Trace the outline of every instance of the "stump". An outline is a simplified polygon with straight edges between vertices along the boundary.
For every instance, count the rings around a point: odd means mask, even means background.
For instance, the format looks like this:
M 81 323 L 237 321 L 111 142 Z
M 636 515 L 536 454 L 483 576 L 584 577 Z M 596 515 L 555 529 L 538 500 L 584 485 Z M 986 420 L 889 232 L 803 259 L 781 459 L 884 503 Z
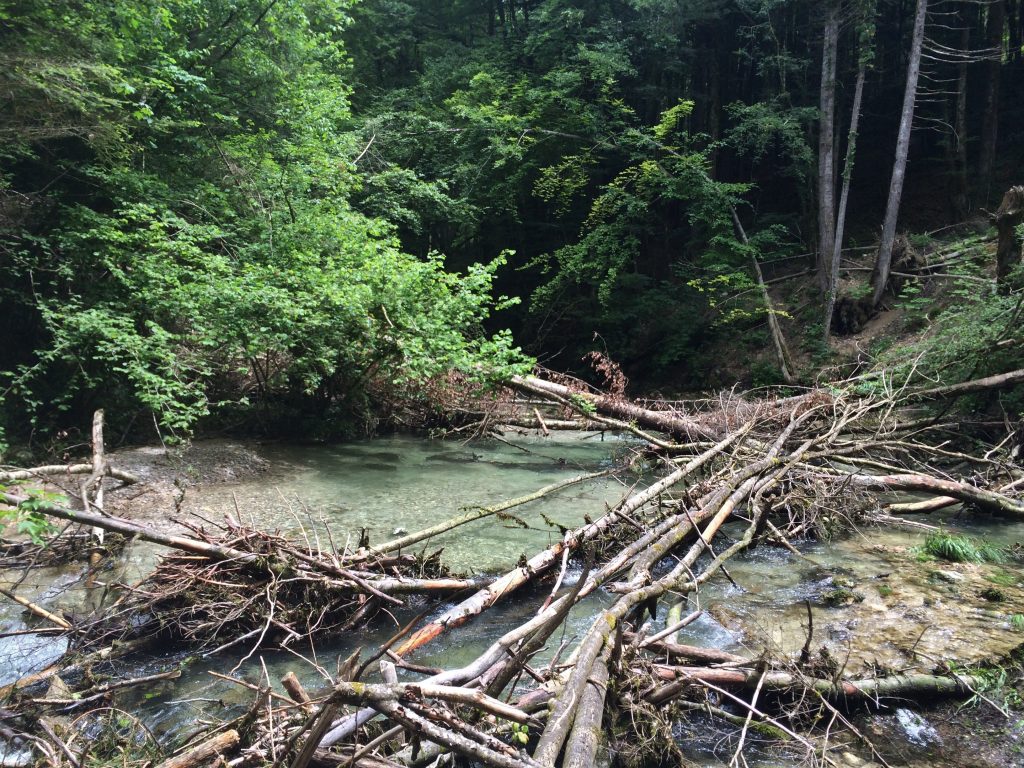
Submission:
M 1005 194 L 1002 201 L 993 218 L 998 231 L 997 258 L 997 282 L 1000 291 L 1005 293 L 1010 289 L 1006 279 L 1012 271 L 1021 261 L 1022 255 L 1021 244 L 1017 237 L 1016 229 L 1024 220 L 1024 186 L 1016 186 L 1009 189 Z

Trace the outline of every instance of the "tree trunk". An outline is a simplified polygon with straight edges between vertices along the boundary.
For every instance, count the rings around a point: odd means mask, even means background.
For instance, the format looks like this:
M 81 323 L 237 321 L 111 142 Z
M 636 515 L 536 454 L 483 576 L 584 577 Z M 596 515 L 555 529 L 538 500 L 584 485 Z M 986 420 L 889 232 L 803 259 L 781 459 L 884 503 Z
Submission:
M 1024 369 L 1019 369 L 1000 374 L 951 385 L 924 390 L 910 394 L 908 399 L 912 402 L 927 398 L 955 397 L 984 391 L 988 391 L 1012 387 L 1024 383 Z M 1022 199 L 1022 213 L 1024 213 L 1024 199 Z
M 835 230 L 835 123 L 836 73 L 839 30 L 839 3 L 832 0 L 828 4 L 823 34 L 818 153 L 818 215 L 819 223 L 818 275 L 820 290 L 827 296 L 835 289 L 831 281 L 830 257 L 834 250 Z
M 235 730 L 228 730 L 213 737 L 188 750 L 180 755 L 171 758 L 159 764 L 156 768 L 194 768 L 205 764 L 213 759 L 234 748 L 239 744 L 240 738 L 239 733 Z
M 1002 66 L 1003 35 L 1006 19 L 1005 0 L 999 0 L 987 6 L 986 31 L 986 44 L 988 48 L 999 51 L 999 55 L 987 61 L 986 89 L 979 163 L 979 182 L 978 187 L 982 204 L 986 203 L 991 195 L 998 138 L 1000 81 Z
M 918 0 L 911 49 L 895 159 L 883 230 L 872 280 L 873 289 L 872 304 L 875 309 L 880 305 L 889 280 L 892 255 L 909 151 L 910 138 L 914 115 L 928 5 L 928 0 Z
M 998 231 L 997 258 L 997 283 L 1001 292 L 1009 292 L 1007 278 L 1013 269 L 1021 263 L 1022 254 L 1021 245 L 1017 237 L 1016 228 L 1024 222 L 1024 186 L 1016 186 L 1007 191 L 995 215 L 995 221 Z
M 855 86 L 855 90 L 843 172 L 843 186 L 839 203 L 837 220 L 832 252 L 829 257 L 829 285 L 824 316 L 824 341 L 828 343 L 838 288 L 842 248 L 854 162 L 866 75 L 867 61 L 862 55 Z
M 625 399 L 606 395 L 593 395 L 573 391 L 569 387 L 532 376 L 524 377 L 515 376 L 507 383 L 512 387 L 532 395 L 553 396 L 571 401 L 575 399 L 592 407 L 597 411 L 628 422 L 635 421 L 640 425 L 682 438 L 694 435 L 708 436 L 708 427 L 677 412 L 657 411 L 643 408 Z
M 965 221 L 971 210 L 968 188 L 967 127 L 968 53 L 970 46 L 970 20 L 964 17 L 967 11 L 963 11 L 959 22 L 963 25 L 960 38 L 960 49 L 963 53 L 963 57 L 958 66 L 958 81 L 955 107 L 954 130 L 952 140 L 953 189 L 952 200 L 954 221 Z
M 781 375 L 786 384 L 794 384 L 793 367 L 788 347 L 776 314 L 758 261 L 755 254 L 751 255 L 756 280 L 765 306 L 770 334 L 776 351 Z M 732 215 L 737 234 L 743 244 L 748 245 L 749 241 L 734 207 Z

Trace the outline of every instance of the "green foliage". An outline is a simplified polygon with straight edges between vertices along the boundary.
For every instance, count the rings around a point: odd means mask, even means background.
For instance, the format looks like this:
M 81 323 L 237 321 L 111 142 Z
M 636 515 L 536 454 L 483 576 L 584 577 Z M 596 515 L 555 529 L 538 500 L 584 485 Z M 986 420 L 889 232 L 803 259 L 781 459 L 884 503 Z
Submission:
M 569 395 L 569 402 L 579 411 L 585 415 L 592 415 L 596 413 L 596 406 L 592 400 L 583 395 L 574 393 Z
M 480 382 L 500 379 L 528 367 L 506 332 L 488 334 L 484 326 L 492 310 L 515 303 L 490 291 L 503 255 L 448 271 L 443 257 L 431 251 L 418 258 L 403 251 L 392 225 L 422 230 L 424 209 L 456 210 L 441 184 L 426 183 L 401 168 L 363 185 L 353 166 L 364 144 L 348 125 L 348 59 L 340 36 L 348 22 L 348 2 L 289 0 L 245 8 L 227 0 L 72 4 L 62 1 L 48 4 L 16 4 L 4 16 L 4 58 L 14 76 L 7 85 L 22 106 L 2 119 L 11 141 L 0 156 L 0 194 L 32 201 L 32 208 L 0 220 L 0 323 L 17 332 L 0 369 L 1 423 L 19 432 L 61 428 L 100 403 L 126 423 L 148 413 L 170 435 L 187 433 L 198 420 L 222 409 L 283 404 L 321 416 L 343 404 L 340 415 L 352 420 L 377 392 L 396 399 L 417 395 L 419 382 L 455 369 Z M 356 194 L 385 221 L 353 208 Z M 21 193 L 44 188 L 38 200 Z
M 735 8 L 716 0 L 682 5 L 663 0 L 612 4 L 547 0 L 530 4 L 528 18 L 521 7 L 461 3 L 439 6 L 419 0 L 367 0 L 357 8 L 347 36 L 356 55 L 356 116 L 366 153 L 358 168 L 363 186 L 354 198 L 362 211 L 397 221 L 403 244 L 418 253 L 441 244 L 460 263 L 487 253 L 514 249 L 513 272 L 499 279 L 531 300 L 520 321 L 540 348 L 554 347 L 574 363 L 600 337 L 614 356 L 634 373 L 667 371 L 685 361 L 698 379 L 694 349 L 713 341 L 721 326 L 761 322 L 764 312 L 756 295 L 750 295 L 750 250 L 740 246 L 733 231 L 731 208 L 740 206 L 749 186 L 716 181 L 713 156 L 735 147 L 692 127 L 709 121 L 707 98 L 687 92 L 711 54 L 702 38 L 721 20 L 759 26 L 745 37 L 754 46 L 769 45 L 776 6 Z M 785 134 L 795 147 L 800 125 Z
M 526 724 L 513 723 L 511 723 L 513 741 L 514 741 L 520 745 L 527 745 L 529 742 L 529 726 Z
M 782 173 L 801 181 L 809 177 L 815 162 L 815 155 L 808 141 L 808 125 L 818 118 L 817 110 L 810 108 L 793 108 L 778 100 L 751 104 L 735 103 L 727 108 L 733 123 L 728 135 L 728 141 L 742 155 L 748 156 L 757 162 L 778 158 L 782 159 Z
M 655 138 L 664 143 L 676 129 L 681 120 L 691 115 L 695 105 L 692 100 L 680 100 L 679 103 L 663 112 L 661 118 L 658 123 L 654 126 L 653 131 Z
M 5 525 L 14 522 L 17 532 L 27 534 L 33 543 L 40 544 L 58 529 L 51 519 L 37 510 L 43 505 L 62 505 L 67 503 L 67 499 L 63 495 L 32 488 L 18 487 L 18 491 L 25 493 L 29 496 L 16 508 L 0 508 L 0 523 Z M 7 487 L 0 485 L 0 492 L 8 491 Z
M 938 531 L 928 535 L 919 551 L 928 556 L 953 562 L 981 563 L 985 562 L 998 563 L 1005 561 L 1005 553 L 1000 549 L 986 542 L 980 542 L 966 535 L 954 534 L 944 531 Z
M 1024 614 L 1017 613 L 1012 615 L 1010 621 L 1011 625 L 1013 629 L 1019 632 L 1024 632 Z
M 973 257 L 945 267 L 946 271 L 960 276 L 938 302 L 933 298 L 926 298 L 916 285 L 907 285 L 900 300 L 910 311 L 913 320 L 926 324 L 927 330 L 921 338 L 893 345 L 879 354 L 877 368 L 885 368 L 897 382 L 911 376 L 932 386 L 963 381 L 1024 367 L 1024 349 L 1017 343 L 1002 343 L 1016 333 L 1020 316 L 1021 291 L 1004 294 L 996 292 L 985 269 L 990 256 L 986 245 L 975 238 L 955 244 Z M 1021 405 L 1012 394 L 1005 402 L 1005 407 L 1016 408 Z M 1011 284 L 1016 284 L 1015 277 L 1011 274 Z

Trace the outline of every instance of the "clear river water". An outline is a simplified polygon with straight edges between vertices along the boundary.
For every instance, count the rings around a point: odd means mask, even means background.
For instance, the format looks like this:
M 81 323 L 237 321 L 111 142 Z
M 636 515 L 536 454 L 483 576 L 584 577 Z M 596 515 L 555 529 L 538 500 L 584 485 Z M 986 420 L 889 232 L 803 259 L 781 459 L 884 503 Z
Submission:
M 806 637 L 806 603 L 815 606 L 816 646 L 825 643 L 854 669 L 896 662 L 918 635 L 916 650 L 941 654 L 955 644 L 966 658 L 1015 644 L 1009 605 L 980 606 L 957 599 L 976 579 L 991 578 L 988 572 L 935 577 L 952 569 L 918 562 L 912 555 L 924 534 L 873 529 L 830 543 L 804 542 L 801 558 L 782 548 L 761 547 L 729 562 L 730 581 L 718 577 L 689 602 L 706 612 L 680 633 L 680 642 L 758 654 L 764 646 L 784 653 L 800 649 Z M 260 446 L 258 452 L 270 462 L 270 471 L 242 481 L 196 486 L 187 493 L 182 510 L 216 522 L 229 513 L 264 528 L 342 545 L 366 531 L 375 543 L 446 520 L 468 508 L 489 505 L 529 493 L 556 481 L 622 463 L 634 445 L 630 439 L 596 433 L 554 433 L 549 437 L 524 435 L 467 443 L 398 436 L 333 446 Z M 414 599 L 406 610 L 380 616 L 371 626 L 344 637 L 291 651 L 255 651 L 242 645 L 216 656 L 192 661 L 178 680 L 120 694 L 117 706 L 135 713 L 161 738 L 183 734 L 202 719 L 242 710 L 252 702 L 252 691 L 208 675 L 212 670 L 256 682 L 268 677 L 274 684 L 291 669 L 313 690 L 328 684 L 323 677 L 357 646 L 372 650 L 426 605 Z M 640 479 L 627 472 L 619 478 L 592 480 L 511 511 L 527 526 L 491 518 L 471 523 L 425 544 L 430 552 L 443 547 L 443 560 L 454 571 L 471 575 L 500 573 L 560 538 L 557 526 L 575 527 L 617 501 Z M 451 668 L 471 661 L 496 638 L 535 612 L 547 593 L 528 588 L 466 626 L 416 652 L 416 663 Z M 48 664 L 63 651 L 63 643 L 44 636 L 9 635 L 35 623 L 16 606 L 0 602 L 0 686 Z M 80 568 L 46 568 L 0 575 L 5 587 L 18 580 L 17 593 L 48 607 L 73 613 L 85 609 L 98 598 L 79 584 Z M 698 718 L 678 727 L 678 743 L 697 766 L 725 766 L 731 757 L 730 741 Z M 895 710 L 878 716 L 889 718 L 897 747 L 938 759 L 944 747 L 920 723 Z M 954 508 L 940 520 L 1003 546 L 1024 540 L 1024 523 L 978 522 L 958 518 Z M 152 566 L 159 548 L 135 543 L 109 580 L 134 580 Z M 575 609 L 563 640 L 585 631 L 598 607 L 612 598 L 599 592 Z M 159 670 L 184 658 L 180 651 L 170 650 L 124 670 L 133 676 Z M 751 766 L 787 765 L 785 756 L 755 752 L 747 759 Z M 860 598 L 844 604 L 822 597 L 848 585 Z M 1024 587 L 1020 566 L 1004 565 L 1001 579 Z M 955 629 L 943 628 L 943 609 L 955 619 Z M 430 609 L 439 614 L 448 606 L 442 603 Z M 662 612 L 651 631 L 665 623 Z

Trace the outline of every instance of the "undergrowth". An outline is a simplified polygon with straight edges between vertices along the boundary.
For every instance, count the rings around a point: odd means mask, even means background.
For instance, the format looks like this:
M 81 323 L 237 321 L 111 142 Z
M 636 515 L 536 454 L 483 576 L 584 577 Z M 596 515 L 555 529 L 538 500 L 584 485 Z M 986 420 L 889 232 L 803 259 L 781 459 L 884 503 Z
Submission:
M 941 530 L 928 535 L 919 551 L 919 555 L 953 562 L 974 563 L 1000 563 L 1006 561 L 1006 556 L 1002 549 L 985 541 L 979 541 L 969 536 L 958 534 L 954 534 Z

